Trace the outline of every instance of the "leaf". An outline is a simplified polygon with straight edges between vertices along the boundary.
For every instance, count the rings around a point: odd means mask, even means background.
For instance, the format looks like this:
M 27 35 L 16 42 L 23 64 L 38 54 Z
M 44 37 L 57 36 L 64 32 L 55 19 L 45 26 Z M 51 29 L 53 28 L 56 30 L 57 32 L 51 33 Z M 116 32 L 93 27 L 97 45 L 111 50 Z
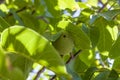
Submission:
M 118 76 L 119 77 L 118 73 L 114 70 L 110 70 L 112 71 L 110 72 L 108 80 L 117 80 Z
M 5 55 L 3 50 L 0 44 L 0 76 L 1 78 L 5 78 L 6 74 L 7 74 L 7 70 L 5 62 Z
M 110 71 L 108 70 L 106 70 L 102 72 L 96 76 L 94 80 L 107 80 L 110 73 Z
M 113 41 L 111 36 L 108 30 L 103 26 L 101 26 L 100 31 L 100 36 L 98 44 L 98 48 L 101 52 L 105 51 L 109 51 L 112 46 Z
M 79 10 L 79 7 L 77 3 L 76 4 L 75 0 L 51 0 L 53 1 L 48 0 L 44 0 L 46 4 L 48 10 L 52 15 L 52 16 L 56 17 L 60 17 L 61 16 L 60 13 L 61 15 L 60 10 L 69 9 L 73 11 L 77 10 L 78 8 Z
M 112 10 L 100 13 L 99 15 L 103 17 L 107 20 L 111 20 L 116 16 L 119 14 L 120 14 L 120 9 L 115 9 L 113 10 Z
M 51 0 L 53 1 L 48 0 L 44 0 L 46 4 L 47 10 L 51 13 L 52 17 L 59 17 L 60 15 L 60 8 L 58 6 L 58 0 Z
M 105 69 L 107 70 L 105 70 L 101 72 L 96 76 L 94 80 L 117 80 L 118 76 L 118 73 L 113 70 L 110 70 L 112 71 Z
M 93 1 L 89 0 L 87 2 L 87 4 L 91 4 L 89 5 L 97 7 L 98 3 L 98 1 L 96 0 Z
M 67 28 L 65 29 L 68 31 L 72 38 L 74 42 L 76 47 L 79 49 L 89 49 L 91 45 L 90 46 L 90 41 L 88 37 L 81 29 L 81 28 L 78 27 L 73 25 L 74 24 L 69 24 Z
M 34 30 L 39 33 L 43 33 L 43 32 L 46 28 L 45 22 L 44 24 L 41 20 L 40 23 L 37 18 L 36 18 L 32 15 L 30 13 L 24 12 L 18 15 L 21 17 L 21 18 L 25 26 Z M 42 25 L 43 24 L 45 25 Z
M 86 71 L 88 67 L 84 62 L 80 60 L 79 56 L 78 55 L 75 59 L 73 66 L 74 67 L 74 71 L 78 74 L 80 75 Z
M 110 50 L 109 55 L 110 58 L 114 58 L 114 59 L 120 56 L 119 51 L 120 53 L 120 37 L 119 35 L 117 39 Z
M 99 40 L 97 46 L 100 52 L 109 51 L 112 46 L 113 40 L 111 35 L 108 29 L 106 28 L 110 26 L 107 26 L 107 22 L 104 18 L 100 17 L 94 22 L 94 25 L 99 28 L 100 35 Z
M 91 80 L 91 79 L 94 74 L 98 69 L 95 67 L 90 67 L 90 69 L 89 67 L 85 73 L 84 78 L 84 80 Z
M 90 37 L 92 44 L 92 46 L 93 48 L 97 46 L 99 40 L 100 32 L 98 27 L 90 27 Z
M 117 58 L 116 58 L 114 62 L 112 67 L 115 71 L 120 72 L 120 56 Z
M 9 72 L 9 79 L 12 80 L 26 80 L 24 77 L 24 73 L 22 73 L 22 71 L 18 68 L 14 68 L 13 70 Z
M 19 24 L 20 25 L 24 25 L 23 21 L 21 19 L 16 12 L 12 9 L 10 11 L 13 15 L 16 21 L 17 20 Z
M 73 11 L 77 10 L 78 8 L 79 10 L 79 7 L 75 0 L 58 0 L 58 4 L 61 10 L 62 9 L 69 9 Z
M 9 27 L 10 26 L 0 15 L 0 31 L 1 33 L 4 29 Z
M 29 59 L 25 58 L 25 57 L 18 54 L 10 53 L 7 54 L 7 58 L 8 58 L 10 63 L 14 70 L 14 68 L 20 69 L 18 70 L 20 71 L 25 74 L 24 75 L 23 77 L 26 79 L 27 78 L 29 73 L 32 69 L 33 61 L 32 61 Z M 14 73 L 13 75 L 15 75 Z M 23 62 L 24 62 L 24 63 L 23 64 Z
M 89 66 L 93 63 L 95 55 L 94 54 L 92 51 L 93 50 L 84 50 L 80 53 L 79 57 L 81 60 L 82 61 L 88 66 Z
M 21 55 L 35 62 L 37 62 L 44 66 L 45 66 L 50 69 L 57 73 L 58 74 L 63 76 L 69 78 L 69 76 L 67 74 L 65 66 L 62 59 L 61 58 L 58 53 L 47 39 L 45 39 L 45 38 L 34 31 L 28 28 L 26 28 L 22 26 L 13 26 L 7 29 L 2 32 L 1 41 L 2 47 L 7 51 L 12 52 L 16 52 Z

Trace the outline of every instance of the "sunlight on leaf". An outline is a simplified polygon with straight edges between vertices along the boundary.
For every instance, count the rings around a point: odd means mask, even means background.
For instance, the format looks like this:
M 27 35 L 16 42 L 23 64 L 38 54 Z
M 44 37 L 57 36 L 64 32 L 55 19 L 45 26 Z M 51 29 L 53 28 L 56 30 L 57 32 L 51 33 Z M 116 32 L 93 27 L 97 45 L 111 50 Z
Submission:
M 11 27 L 7 29 L 2 32 L 2 39 L 1 44 L 2 42 L 2 47 L 6 50 L 11 52 L 12 51 L 8 49 L 12 46 L 8 46 L 11 44 L 15 51 L 13 52 L 17 52 L 23 56 L 28 58 L 43 65 L 52 70 L 58 74 L 61 75 L 65 75 L 63 76 L 68 77 L 63 61 L 56 50 L 53 47 L 47 39 L 45 39 L 45 38 L 34 31 L 30 29 L 26 28 L 22 26 L 15 26 Z

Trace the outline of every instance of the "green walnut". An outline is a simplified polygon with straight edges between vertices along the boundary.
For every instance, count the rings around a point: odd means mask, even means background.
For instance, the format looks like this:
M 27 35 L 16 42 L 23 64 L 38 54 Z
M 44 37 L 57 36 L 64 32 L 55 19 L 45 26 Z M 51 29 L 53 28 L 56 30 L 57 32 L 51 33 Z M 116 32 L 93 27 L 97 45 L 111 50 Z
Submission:
M 73 41 L 68 33 L 69 32 L 63 31 L 58 39 L 57 38 L 55 42 L 53 42 L 53 45 L 60 54 L 60 55 L 64 55 L 69 53 L 73 51 L 72 50 L 74 46 L 74 45 Z

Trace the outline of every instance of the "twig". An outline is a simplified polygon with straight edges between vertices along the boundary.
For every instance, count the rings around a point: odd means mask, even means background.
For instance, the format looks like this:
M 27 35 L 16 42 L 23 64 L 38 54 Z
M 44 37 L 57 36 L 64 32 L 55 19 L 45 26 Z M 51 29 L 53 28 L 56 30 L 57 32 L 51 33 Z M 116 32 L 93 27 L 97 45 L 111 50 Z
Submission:
M 97 1 L 103 5 L 105 4 L 100 0 Z
M 56 77 L 56 75 L 55 75 L 49 80 L 54 80 Z
M 28 8 L 26 7 L 25 7 L 21 8 L 21 9 L 16 11 L 16 13 L 18 13 L 23 11 Z M 14 14 L 10 13 L 6 16 L 8 17 L 13 15 Z
M 110 10 L 116 3 L 115 1 L 110 7 L 108 10 Z
M 48 20 L 44 19 L 46 18 L 42 16 L 38 16 L 37 19 L 41 19 L 42 20 L 46 23 L 49 24 Z
M 40 75 L 45 69 L 44 65 L 37 73 L 34 79 L 34 80 L 38 80 L 37 79 Z
M 73 56 L 69 56 L 71 57 L 66 61 L 66 65 L 67 64 L 79 54 L 82 50 L 78 50 Z M 49 80 L 54 80 L 56 77 L 56 75 L 55 75 Z
M 80 50 L 78 51 L 72 56 L 70 56 L 70 58 L 66 61 L 66 65 L 67 64 L 74 58 L 83 50 Z
M 98 10 L 98 14 L 99 13 L 106 7 L 109 2 L 108 0 L 104 5 L 103 3 L 103 6 Z

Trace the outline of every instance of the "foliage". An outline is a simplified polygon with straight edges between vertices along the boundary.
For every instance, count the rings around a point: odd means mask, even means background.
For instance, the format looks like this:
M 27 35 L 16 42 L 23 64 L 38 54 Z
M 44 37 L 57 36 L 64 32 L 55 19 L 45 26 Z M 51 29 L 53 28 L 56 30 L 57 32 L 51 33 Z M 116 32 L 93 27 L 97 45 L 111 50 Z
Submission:
M 26 0 L 0 0 L 0 80 L 30 80 L 43 80 L 47 79 L 48 80 L 102 80 L 118 80 L 120 79 L 119 75 L 120 71 L 120 37 L 119 33 L 120 27 L 119 22 L 120 24 L 120 0 L 88 0 L 84 2 L 83 0 Z M 33 73 L 36 68 L 38 72 L 32 75 L 29 74 Z M 56 50 L 56 45 L 59 50 L 61 51 Z M 65 32 L 64 36 L 62 32 Z M 64 56 L 62 52 L 66 54 Z M 57 42 L 57 44 L 54 43 Z

